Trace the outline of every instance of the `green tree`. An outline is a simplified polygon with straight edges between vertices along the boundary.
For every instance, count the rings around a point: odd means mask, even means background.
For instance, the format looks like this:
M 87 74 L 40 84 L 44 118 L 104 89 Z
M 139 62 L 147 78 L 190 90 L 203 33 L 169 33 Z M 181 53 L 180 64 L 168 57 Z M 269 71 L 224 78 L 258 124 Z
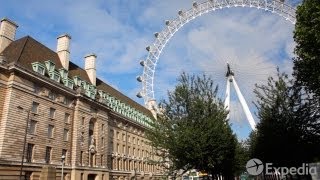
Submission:
M 250 137 L 251 153 L 252 157 L 256 157 L 259 158 L 265 162 L 271 162 L 278 166 L 285 166 L 289 167 L 296 166 L 301 166 L 301 163 L 311 162 L 315 161 L 318 156 L 319 158 L 320 128 L 319 113 L 314 113 L 316 108 L 319 106 L 305 90 L 300 87 L 293 86 L 294 82 L 289 79 L 287 75 L 278 73 L 277 79 L 270 77 L 266 85 L 257 85 L 254 91 L 258 98 L 256 105 L 258 110 L 258 116 L 260 120 L 256 132 L 253 132 Z
M 163 114 L 158 117 L 156 121 L 152 122 L 150 131 L 147 132 L 147 136 L 151 142 L 151 146 L 154 147 L 154 154 L 161 157 L 160 163 L 171 172 L 179 170 L 186 170 L 195 169 L 207 172 L 214 175 L 222 175 L 227 179 L 231 179 L 235 170 L 235 152 L 237 144 L 237 140 L 230 127 L 226 119 L 227 113 L 224 108 L 223 103 L 217 97 L 217 89 L 211 79 L 205 76 L 190 76 L 182 72 L 174 91 L 168 93 L 168 100 L 164 100 L 160 105 L 162 108 Z
M 294 39 L 297 44 L 295 50 L 297 56 L 294 60 L 294 75 L 296 78 L 296 83 L 301 86 L 307 86 L 307 89 L 314 93 L 316 93 L 319 98 L 320 96 L 320 34 L 320 0 L 303 0 L 302 4 L 297 8 L 296 14 L 297 21 L 295 25 Z
M 246 164 L 247 162 L 250 158 L 249 145 L 250 145 L 248 141 L 243 141 L 238 143 L 237 142 L 235 157 L 235 167 L 234 165 L 235 171 L 235 173 L 238 177 L 239 176 L 244 172 L 246 171 Z

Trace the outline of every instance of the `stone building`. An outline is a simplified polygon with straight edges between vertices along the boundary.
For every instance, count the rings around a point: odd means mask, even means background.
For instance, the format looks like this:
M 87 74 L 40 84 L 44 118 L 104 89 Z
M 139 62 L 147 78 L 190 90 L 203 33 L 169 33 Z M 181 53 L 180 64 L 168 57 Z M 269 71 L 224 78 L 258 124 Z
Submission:
M 71 37 L 67 34 L 57 37 L 57 50 L 53 51 L 28 35 L 15 41 L 15 35 L 18 25 L 7 19 L 2 19 L 0 27 L 0 179 L 18 179 L 21 172 L 23 179 L 61 179 L 62 171 L 62 155 L 64 158 L 63 179 L 83 180 L 132 179 L 155 179 L 161 176 L 161 168 L 150 161 L 156 157 L 151 156 L 152 148 L 148 145 L 145 135 L 145 130 L 148 126 L 147 122 L 153 119 L 153 113 L 96 77 L 96 54 L 89 54 L 84 57 L 84 69 L 70 62 L 70 45 Z

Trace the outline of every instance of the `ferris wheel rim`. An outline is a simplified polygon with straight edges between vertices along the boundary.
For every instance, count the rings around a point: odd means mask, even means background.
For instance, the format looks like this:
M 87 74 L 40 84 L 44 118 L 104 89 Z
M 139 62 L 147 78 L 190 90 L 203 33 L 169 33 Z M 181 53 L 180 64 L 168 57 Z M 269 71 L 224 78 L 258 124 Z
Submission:
M 160 32 L 154 33 L 155 39 L 151 46 L 146 47 L 148 54 L 146 60 L 139 62 L 143 67 L 143 72 L 142 76 L 138 76 L 137 80 L 142 83 L 142 90 L 136 95 L 144 100 L 146 106 L 150 100 L 155 101 L 154 90 L 154 77 L 157 64 L 160 56 L 162 52 L 166 45 L 176 32 L 180 29 L 186 24 L 196 18 L 213 11 L 220 9 L 235 7 L 244 7 L 255 8 L 271 12 L 278 15 L 293 24 L 297 23 L 296 22 L 296 9 L 293 7 L 281 1 L 275 0 L 208 0 L 198 4 L 197 1 L 193 3 L 191 8 L 186 11 L 179 10 L 176 18 L 171 21 L 167 20 L 165 21 L 166 27 Z

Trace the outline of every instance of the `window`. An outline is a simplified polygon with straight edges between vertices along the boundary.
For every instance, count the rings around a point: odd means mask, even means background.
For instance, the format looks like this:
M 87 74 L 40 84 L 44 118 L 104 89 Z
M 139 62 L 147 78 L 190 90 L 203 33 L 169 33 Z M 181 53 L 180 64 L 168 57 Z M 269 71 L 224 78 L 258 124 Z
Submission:
M 123 145 L 123 151 L 122 151 L 124 155 L 126 153 L 125 149 L 125 145 Z
M 96 155 L 94 154 L 90 154 L 89 162 L 89 166 L 91 166 L 91 167 L 95 165 L 96 165 Z
M 50 98 L 48 99 L 55 100 L 56 99 L 56 95 L 52 92 L 50 90 L 48 97 Z
M 64 162 L 68 161 L 67 160 L 67 150 L 66 149 L 62 149 L 62 154 L 60 155 L 65 157 Z
M 30 171 L 25 171 L 24 179 L 27 180 L 31 180 L 32 172 Z
M 54 72 L 52 76 L 52 79 L 58 82 L 60 81 L 60 77 L 58 73 L 56 72 Z
M 33 120 L 30 120 L 29 130 L 29 134 L 35 134 L 37 121 Z
M 43 75 L 44 75 L 45 71 L 45 69 L 43 67 L 39 66 L 38 65 L 38 69 L 37 72 Z
M 69 113 L 65 113 L 65 118 L 64 119 L 65 123 L 69 123 L 70 115 Z
M 50 108 L 49 117 L 52 119 L 54 119 L 55 115 L 55 111 L 57 111 L 53 108 Z
M 101 166 L 103 166 L 104 159 L 104 155 L 101 155 Z
M 50 163 L 51 159 L 51 154 L 52 148 L 48 146 L 46 148 L 45 161 L 46 163 Z
M 35 102 L 33 102 L 32 105 L 32 112 L 34 113 L 38 113 L 38 111 L 39 103 Z
M 114 136 L 115 136 L 114 131 L 115 130 L 110 129 L 110 131 L 109 135 L 112 140 Z
M 102 124 L 101 127 L 101 131 L 103 134 L 104 128 L 104 124 Z
M 117 143 L 117 148 L 116 150 L 119 154 L 120 152 L 119 143 L 118 145 Z
M 70 105 L 72 102 L 73 101 L 68 98 L 66 96 L 63 100 L 63 104 L 68 105 L 66 106 L 70 106 Z
M 80 153 L 80 164 L 82 167 L 83 163 L 83 156 L 84 154 L 82 150 Z
M 36 62 L 32 63 L 32 65 L 33 71 L 37 72 L 43 75 L 44 75 L 45 71 L 45 66 L 42 64 L 38 62 Z
M 54 126 L 52 125 L 48 125 L 48 138 L 53 138 L 53 136 Z
M 123 141 L 125 141 L 126 137 L 125 139 L 125 134 L 122 134 Z
M 82 117 L 81 124 L 82 125 L 84 125 L 85 121 L 85 117 Z
M 137 140 L 137 144 L 140 145 L 140 142 L 138 138 Z
M 33 154 L 33 152 L 34 144 L 32 144 L 28 143 L 27 146 L 26 163 L 27 162 L 32 162 Z
M 66 149 L 62 149 L 62 156 L 63 154 L 66 158 L 67 154 L 67 150 Z
M 84 132 L 81 132 L 81 143 L 84 143 Z
M 108 148 L 110 152 L 113 152 L 111 153 L 115 152 L 114 149 L 114 145 L 113 141 L 111 141 L 109 146 L 108 147 L 110 148 Z
M 34 85 L 34 93 L 39 94 L 41 91 L 41 87 L 35 84 Z
M 133 156 L 135 156 L 135 148 L 133 148 Z
M 101 137 L 101 146 L 103 149 L 105 144 L 104 143 L 104 137 Z
M 69 131 L 68 129 L 64 129 L 63 139 L 64 141 L 68 141 L 68 137 Z
M 120 137 L 120 133 L 118 131 L 117 133 L 117 139 L 121 138 Z
M 128 142 L 132 141 L 131 140 L 130 135 L 128 135 Z
M 96 140 L 94 135 L 95 125 L 95 124 L 92 120 L 92 118 L 89 123 L 89 127 L 88 140 L 89 145 L 96 145 Z
M 135 144 L 135 137 L 133 137 L 133 144 Z

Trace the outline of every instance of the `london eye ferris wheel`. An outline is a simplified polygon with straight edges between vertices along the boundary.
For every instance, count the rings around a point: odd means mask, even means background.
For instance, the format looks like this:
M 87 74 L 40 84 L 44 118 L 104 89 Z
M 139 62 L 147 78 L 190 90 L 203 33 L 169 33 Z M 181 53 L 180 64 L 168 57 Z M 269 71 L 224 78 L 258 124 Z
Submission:
M 276 14 L 293 24 L 295 24 L 296 20 L 295 8 L 287 4 L 283 0 L 277 1 L 279 0 L 209 0 L 199 3 L 196 2 L 192 3 L 192 7 L 188 10 L 179 10 L 175 19 L 165 21 L 165 27 L 159 32 L 154 33 L 155 40 L 151 45 L 146 47 L 148 54 L 146 58 L 140 61 L 140 64 L 143 68 L 143 74 L 137 77 L 137 81 L 141 82 L 142 87 L 140 93 L 139 91 L 136 97 L 143 98 L 145 106 L 149 109 L 157 113 L 158 109 L 155 97 L 155 77 L 157 65 L 163 51 L 167 44 L 175 34 L 178 31 L 185 25 L 194 19 L 210 12 L 225 8 L 236 7 L 251 7 Z M 239 105 L 244 113 L 246 118 L 250 125 L 251 129 L 255 130 L 256 122 L 248 105 L 247 97 L 243 94 L 246 94 L 239 84 L 239 80 L 245 80 L 245 76 L 241 77 L 241 74 L 244 74 L 240 69 L 245 66 L 251 68 L 256 68 L 256 71 L 263 71 L 259 65 L 263 64 L 268 66 L 269 63 L 256 57 L 252 57 L 256 60 L 255 64 L 242 64 L 232 59 L 228 59 L 228 57 L 217 57 L 221 59 L 214 66 L 221 68 L 219 69 L 224 72 L 224 77 L 218 77 L 220 81 L 224 81 L 224 92 L 223 97 L 225 108 L 232 114 L 233 108 L 230 97 L 231 95 L 231 88 L 233 87 L 238 100 L 240 101 Z M 258 76 L 262 74 L 251 74 L 247 71 L 247 75 Z M 265 73 L 261 77 L 266 78 Z M 212 72 L 213 74 L 217 74 L 217 72 Z M 253 90 L 251 85 L 251 91 Z

